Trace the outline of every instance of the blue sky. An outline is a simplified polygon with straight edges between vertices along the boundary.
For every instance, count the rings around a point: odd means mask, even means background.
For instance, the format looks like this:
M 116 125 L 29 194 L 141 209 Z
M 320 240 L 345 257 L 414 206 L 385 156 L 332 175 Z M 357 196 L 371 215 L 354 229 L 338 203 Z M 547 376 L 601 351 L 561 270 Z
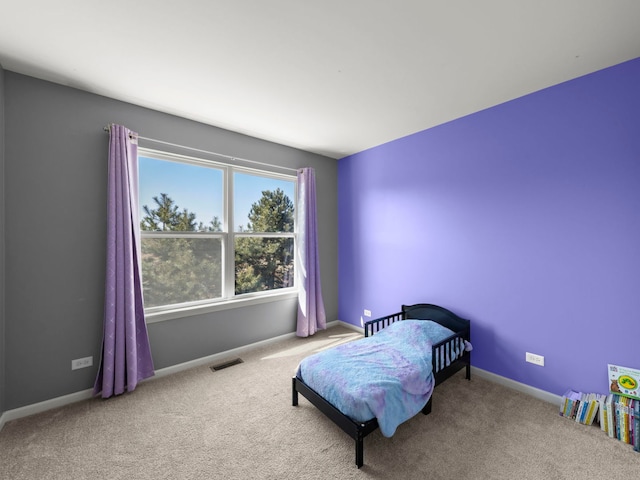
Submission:
M 139 156 L 139 189 L 140 217 L 144 216 L 142 208 L 146 205 L 153 209 L 157 206 L 152 197 L 165 193 L 170 196 L 181 210 L 185 208 L 196 214 L 196 222 L 207 224 L 216 216 L 222 220 L 223 206 L 223 175 L 221 170 L 183 163 L 161 160 Z M 251 205 L 259 200 L 263 190 L 282 189 L 290 199 L 294 201 L 294 182 L 236 172 L 234 176 L 234 205 L 236 212 L 234 225 L 237 231 L 239 225 L 246 226 Z

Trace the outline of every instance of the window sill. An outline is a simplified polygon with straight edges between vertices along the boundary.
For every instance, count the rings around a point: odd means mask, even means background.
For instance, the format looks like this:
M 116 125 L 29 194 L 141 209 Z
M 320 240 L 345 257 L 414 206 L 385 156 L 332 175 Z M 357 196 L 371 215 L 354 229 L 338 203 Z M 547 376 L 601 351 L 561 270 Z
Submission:
M 271 294 L 224 301 L 209 304 L 186 307 L 145 314 L 146 323 L 149 324 L 197 315 L 201 315 L 224 310 L 280 301 L 297 298 L 298 294 L 297 290 L 293 291 L 289 290 L 286 292 L 280 292 Z

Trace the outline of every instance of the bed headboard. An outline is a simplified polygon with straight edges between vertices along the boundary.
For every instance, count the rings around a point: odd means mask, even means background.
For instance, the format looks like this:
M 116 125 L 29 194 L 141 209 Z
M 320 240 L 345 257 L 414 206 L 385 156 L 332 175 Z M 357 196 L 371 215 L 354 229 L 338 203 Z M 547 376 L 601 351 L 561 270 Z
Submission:
M 433 320 L 455 332 L 469 331 L 470 321 L 462 318 L 450 311 L 442 307 L 431 304 L 422 303 L 411 305 L 402 305 L 402 312 L 405 319 L 412 319 Z

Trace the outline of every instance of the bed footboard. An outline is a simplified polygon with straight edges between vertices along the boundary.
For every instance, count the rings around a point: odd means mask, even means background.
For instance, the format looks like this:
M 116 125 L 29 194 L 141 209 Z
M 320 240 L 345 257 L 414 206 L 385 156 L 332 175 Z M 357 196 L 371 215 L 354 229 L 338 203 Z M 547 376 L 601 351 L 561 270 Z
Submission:
M 360 468 L 364 465 L 364 437 L 378 428 L 378 423 L 376 418 L 365 422 L 357 422 L 345 415 L 322 397 L 295 375 L 292 379 L 292 406 L 298 406 L 298 393 L 300 393 L 346 433 L 355 440 L 355 462 L 357 467 Z
M 464 331 L 451 336 L 444 340 L 432 346 L 432 369 L 435 379 L 435 385 L 440 384 L 463 368 L 466 368 L 466 376 L 467 381 L 471 379 L 471 355 L 469 351 L 464 350 L 464 342 L 468 341 L 469 335 L 468 331 Z M 463 353 L 459 353 L 461 349 Z

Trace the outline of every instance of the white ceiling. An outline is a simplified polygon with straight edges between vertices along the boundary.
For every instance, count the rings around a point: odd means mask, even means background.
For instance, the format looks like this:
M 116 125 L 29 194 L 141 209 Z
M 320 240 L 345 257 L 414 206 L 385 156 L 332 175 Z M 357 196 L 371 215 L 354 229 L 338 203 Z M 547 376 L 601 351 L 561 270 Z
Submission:
M 640 57 L 640 0 L 277 0 L 57 0 L 0 0 L 0 62 L 6 70 L 33 76 L 335 158 L 339 158 L 627 60 Z

